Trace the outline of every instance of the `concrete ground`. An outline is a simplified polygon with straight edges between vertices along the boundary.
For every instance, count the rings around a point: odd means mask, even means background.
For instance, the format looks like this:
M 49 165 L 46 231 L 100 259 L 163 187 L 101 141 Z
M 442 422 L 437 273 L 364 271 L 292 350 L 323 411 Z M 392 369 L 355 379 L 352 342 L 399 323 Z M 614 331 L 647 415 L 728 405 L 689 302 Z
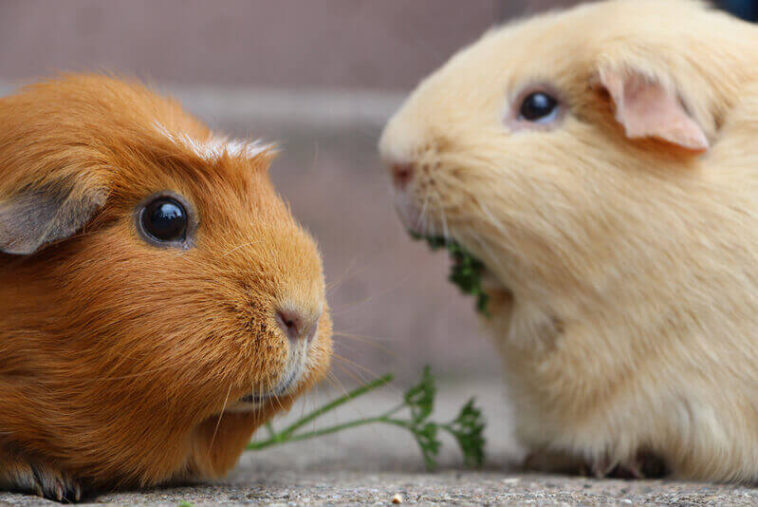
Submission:
M 404 504 L 433 505 L 490 505 L 511 504 L 550 505 L 629 505 L 633 504 L 668 505 L 758 505 L 758 489 L 737 486 L 665 481 L 596 480 L 587 478 L 522 473 L 513 465 L 520 452 L 509 435 L 510 416 L 500 388 L 495 383 L 465 382 L 442 382 L 438 387 L 437 404 L 433 420 L 448 421 L 471 395 L 475 395 L 487 419 L 487 459 L 483 468 L 477 471 L 464 468 L 457 448 L 451 440 L 444 440 L 438 471 L 426 472 L 415 442 L 404 430 L 382 425 L 368 426 L 312 440 L 278 446 L 264 451 L 248 451 L 226 479 L 213 483 L 139 492 L 107 493 L 88 500 L 90 504 L 179 506 L 186 502 L 196 506 L 257 504 L 274 505 L 390 505 L 397 494 Z M 379 413 L 396 404 L 401 398 L 403 389 L 399 386 L 390 386 L 353 402 L 315 424 L 317 428 Z M 305 399 L 274 425 L 280 428 L 306 411 L 338 395 L 338 390 L 322 390 Z M 1 493 L 0 505 L 49 505 L 53 504 L 28 495 Z

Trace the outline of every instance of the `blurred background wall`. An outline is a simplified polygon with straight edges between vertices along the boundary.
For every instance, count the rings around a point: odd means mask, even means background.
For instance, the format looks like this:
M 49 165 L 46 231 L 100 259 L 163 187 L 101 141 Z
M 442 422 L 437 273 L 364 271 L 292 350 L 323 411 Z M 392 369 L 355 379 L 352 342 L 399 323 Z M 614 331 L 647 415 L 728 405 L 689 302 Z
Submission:
M 272 177 L 298 217 L 319 241 L 325 260 L 336 330 L 337 354 L 335 372 L 343 378 L 395 371 L 403 377 L 415 377 L 421 364 L 430 363 L 440 376 L 498 376 L 493 348 L 478 329 L 471 302 L 446 282 L 448 260 L 444 254 L 431 254 L 424 245 L 411 242 L 396 220 L 389 197 L 388 182 L 375 156 L 375 144 L 383 123 L 418 81 L 445 61 L 455 50 L 477 38 L 485 29 L 514 17 L 579 2 L 572 0 L 249 0 L 0 0 L 0 92 L 8 93 L 19 84 L 62 71 L 103 71 L 138 77 L 181 99 L 187 107 L 219 130 L 238 136 L 260 137 L 280 142 L 284 152 L 272 167 Z
M 281 0 L 80 0 L 3 0 L 0 4 L 0 39 L 3 49 L 2 78 L 26 78 L 63 69 L 106 69 L 177 84 L 246 87 L 327 88 L 406 91 L 462 44 L 469 42 L 494 23 L 521 13 L 573 2 L 553 0 Z

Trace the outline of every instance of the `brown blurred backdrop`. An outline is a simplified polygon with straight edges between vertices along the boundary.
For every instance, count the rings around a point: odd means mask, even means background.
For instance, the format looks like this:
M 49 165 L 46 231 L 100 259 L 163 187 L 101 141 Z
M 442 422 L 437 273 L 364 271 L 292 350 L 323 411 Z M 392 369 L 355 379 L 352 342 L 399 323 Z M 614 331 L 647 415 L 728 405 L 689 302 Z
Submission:
M 579 3 L 571 0 L 223 0 L 211 2 L 204 0 L 1 0 L 0 5 L 0 43 L 3 50 L 1 74 L 4 79 L 25 79 L 59 71 L 104 69 L 169 83 L 262 87 L 364 89 L 405 91 L 447 58 L 457 48 L 501 20 L 553 6 Z
M 404 377 L 415 377 L 422 363 L 432 363 L 436 373 L 450 377 L 498 375 L 492 347 L 477 329 L 472 300 L 461 296 L 446 280 L 448 262 L 444 254 L 431 254 L 424 245 L 411 242 L 396 220 L 389 198 L 388 182 L 375 156 L 375 144 L 384 121 L 419 80 L 446 60 L 457 48 L 476 39 L 485 29 L 510 18 L 577 1 L 567 0 L 218 0 L 0 0 L 0 91 L 7 93 L 20 83 L 65 71 L 106 71 L 141 78 L 180 98 L 186 106 L 218 129 L 239 136 L 262 137 L 280 142 L 285 151 L 272 167 L 272 175 L 281 193 L 290 201 L 296 215 L 316 237 L 324 255 L 337 336 L 336 373 L 344 378 L 394 371 Z

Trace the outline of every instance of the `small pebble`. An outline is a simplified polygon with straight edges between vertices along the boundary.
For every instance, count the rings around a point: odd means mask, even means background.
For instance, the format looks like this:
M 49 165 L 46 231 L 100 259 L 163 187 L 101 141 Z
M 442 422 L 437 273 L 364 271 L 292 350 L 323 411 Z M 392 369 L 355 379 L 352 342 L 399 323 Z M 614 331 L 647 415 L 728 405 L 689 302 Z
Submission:
M 392 498 L 392 503 L 395 504 L 402 504 L 403 502 L 403 497 L 399 494 L 395 494 Z

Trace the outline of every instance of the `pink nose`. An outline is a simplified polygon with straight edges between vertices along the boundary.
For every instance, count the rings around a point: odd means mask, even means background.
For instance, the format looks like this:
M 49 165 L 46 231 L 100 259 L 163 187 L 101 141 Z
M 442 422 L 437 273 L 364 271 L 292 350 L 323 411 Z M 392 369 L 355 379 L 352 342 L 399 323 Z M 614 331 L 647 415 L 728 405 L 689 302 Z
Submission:
M 396 188 L 400 190 L 404 189 L 409 184 L 413 177 L 414 171 L 413 164 L 407 163 L 396 163 L 391 166 L 390 170 L 392 174 L 393 183 Z
M 276 321 L 278 325 L 291 342 L 296 342 L 301 340 L 312 341 L 316 332 L 318 324 L 318 317 L 316 316 L 309 318 L 295 311 L 287 309 L 279 309 L 276 314 Z

